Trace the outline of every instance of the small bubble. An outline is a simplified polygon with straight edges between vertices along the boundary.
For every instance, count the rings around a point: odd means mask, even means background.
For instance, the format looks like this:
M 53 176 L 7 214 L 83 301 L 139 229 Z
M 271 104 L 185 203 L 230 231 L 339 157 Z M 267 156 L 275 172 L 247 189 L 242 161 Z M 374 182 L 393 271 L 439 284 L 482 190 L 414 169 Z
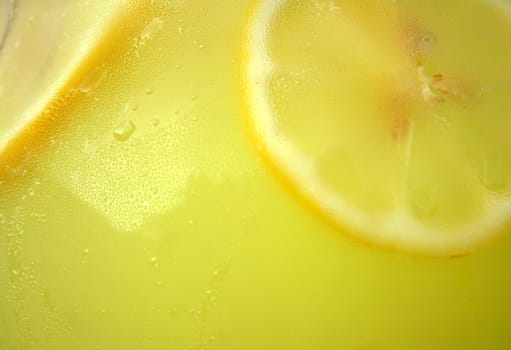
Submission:
M 205 45 L 201 44 L 197 47 L 200 49 L 204 49 L 205 47 Z
M 157 118 L 153 118 L 150 122 L 151 127 L 154 128 L 158 127 L 160 123 L 160 120 Z
M 158 287 L 160 287 L 164 284 L 163 283 L 160 279 L 159 281 L 156 282 L 158 283 L 156 283 Z
M 125 120 L 114 129 L 113 132 L 114 137 L 119 141 L 124 141 L 128 140 L 131 135 L 132 135 L 136 128 L 134 124 L 131 120 Z
M 150 258 L 150 262 L 152 263 L 153 267 L 157 269 L 158 267 L 159 269 L 160 264 L 158 258 L 155 256 L 154 256 Z
M 153 94 L 154 90 L 152 88 L 148 88 L 149 89 L 146 89 L 145 93 L 147 94 L 145 95 L 149 95 Z
M 195 101 L 198 100 L 198 96 L 197 95 L 193 95 L 191 99 L 193 100 L 191 101 Z
M 181 64 L 176 64 L 175 67 L 178 71 L 182 66 Z

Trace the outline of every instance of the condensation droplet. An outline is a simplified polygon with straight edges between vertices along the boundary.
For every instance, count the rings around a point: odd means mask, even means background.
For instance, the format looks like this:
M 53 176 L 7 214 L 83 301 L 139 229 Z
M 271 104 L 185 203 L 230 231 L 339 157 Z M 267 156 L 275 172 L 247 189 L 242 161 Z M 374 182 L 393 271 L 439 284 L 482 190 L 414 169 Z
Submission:
M 145 46 L 147 41 L 151 39 L 157 32 L 161 31 L 164 25 L 164 21 L 160 18 L 157 17 L 152 19 L 150 23 L 148 23 L 144 29 L 140 34 L 140 35 L 136 37 L 133 44 L 138 49 L 140 49 Z
M 154 256 L 150 258 L 150 260 L 154 268 L 159 268 L 160 264 L 158 258 L 155 256 Z
M 134 124 L 131 120 L 126 120 L 119 124 L 113 131 L 113 136 L 119 141 L 124 141 L 128 140 L 131 135 L 132 135 L 136 128 Z
M 153 118 L 150 122 L 151 127 L 154 128 L 158 127 L 160 123 L 160 120 L 157 118 Z
M 104 67 L 97 67 L 97 68 L 88 73 L 85 77 L 80 83 L 77 88 L 78 91 L 82 93 L 87 93 L 93 90 L 99 86 L 106 76 L 106 71 Z

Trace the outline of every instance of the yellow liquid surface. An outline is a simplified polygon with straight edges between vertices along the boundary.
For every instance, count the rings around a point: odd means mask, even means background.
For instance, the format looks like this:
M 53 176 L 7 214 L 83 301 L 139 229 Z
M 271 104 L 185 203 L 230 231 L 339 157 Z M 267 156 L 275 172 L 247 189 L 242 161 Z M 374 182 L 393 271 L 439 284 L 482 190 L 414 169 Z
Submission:
M 511 275 L 509 271 L 511 239 L 508 235 L 476 253 L 459 259 L 438 259 L 391 252 L 356 242 L 321 220 L 293 195 L 263 163 L 248 135 L 240 89 L 241 44 L 250 0 L 204 1 L 148 1 L 119 12 L 86 58 L 28 132 L 5 149 L 0 158 L 0 350 L 49 349 L 405 349 L 501 349 L 511 346 L 508 329 L 511 312 Z M 469 16 L 475 16 L 481 5 L 475 0 L 466 6 L 454 1 Z M 457 9 L 435 5 L 434 9 L 445 9 L 444 17 Z

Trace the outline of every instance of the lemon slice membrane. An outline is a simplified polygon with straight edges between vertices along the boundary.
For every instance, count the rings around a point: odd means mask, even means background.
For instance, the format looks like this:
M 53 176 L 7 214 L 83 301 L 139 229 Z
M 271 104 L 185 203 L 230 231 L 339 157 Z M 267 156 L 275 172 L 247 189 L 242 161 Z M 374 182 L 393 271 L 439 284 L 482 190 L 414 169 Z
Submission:
M 355 0 L 317 1 L 264 0 L 253 10 L 247 27 L 243 68 L 244 88 L 250 125 L 265 155 L 303 197 L 338 226 L 365 240 L 404 250 L 436 255 L 466 254 L 498 234 L 509 219 L 511 212 L 511 117 L 511 64 L 511 2 L 475 0 L 420 4 L 414 1 Z

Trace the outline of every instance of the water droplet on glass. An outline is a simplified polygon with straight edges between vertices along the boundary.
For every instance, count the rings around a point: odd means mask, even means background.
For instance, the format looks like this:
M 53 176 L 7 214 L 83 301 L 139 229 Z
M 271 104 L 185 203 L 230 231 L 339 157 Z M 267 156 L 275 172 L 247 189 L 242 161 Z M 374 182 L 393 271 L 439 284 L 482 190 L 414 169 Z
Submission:
M 135 39 L 134 44 L 135 47 L 139 49 L 145 46 L 146 42 L 151 39 L 151 37 L 161 30 L 162 29 L 164 25 L 164 21 L 161 19 L 156 17 L 152 19 L 150 23 L 146 25 L 146 26 L 139 36 Z
M 159 268 L 160 264 L 159 259 L 155 256 L 154 256 L 150 258 L 150 261 L 154 268 L 157 269 Z
M 136 128 L 134 124 L 131 120 L 125 120 L 114 129 L 113 132 L 114 137 L 119 141 L 124 141 L 128 140 L 131 135 L 132 135 Z
M 98 67 L 90 72 L 89 72 L 82 81 L 77 88 L 78 91 L 82 93 L 87 93 L 99 86 L 104 79 L 106 75 L 106 71 L 104 67 Z
M 160 123 L 160 120 L 156 118 L 153 118 L 150 122 L 151 127 L 154 128 L 158 127 Z

